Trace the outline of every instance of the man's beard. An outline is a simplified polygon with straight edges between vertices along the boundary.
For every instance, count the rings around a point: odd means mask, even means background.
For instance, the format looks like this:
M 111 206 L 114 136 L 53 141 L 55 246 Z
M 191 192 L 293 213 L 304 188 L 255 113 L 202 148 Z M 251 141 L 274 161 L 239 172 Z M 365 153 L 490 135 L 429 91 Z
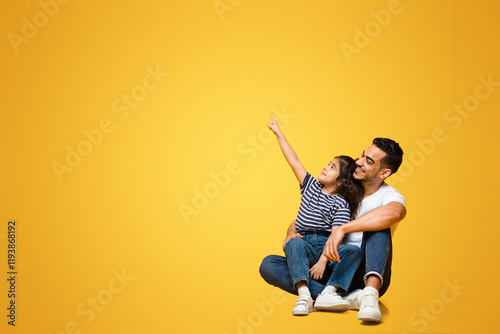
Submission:
M 362 178 L 359 178 L 353 177 L 355 181 L 363 183 L 366 182 L 371 182 L 375 180 L 377 176 L 375 175 L 369 176 L 371 175 L 364 174 Z

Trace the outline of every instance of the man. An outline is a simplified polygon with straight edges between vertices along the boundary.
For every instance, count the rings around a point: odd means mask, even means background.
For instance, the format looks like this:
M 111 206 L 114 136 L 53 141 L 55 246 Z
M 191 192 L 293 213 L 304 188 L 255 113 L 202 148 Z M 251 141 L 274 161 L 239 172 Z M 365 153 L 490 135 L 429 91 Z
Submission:
M 406 206 L 404 198 L 397 190 L 387 185 L 384 181 L 391 175 L 396 173 L 402 162 L 403 152 L 398 143 L 390 139 L 384 138 L 375 138 L 371 146 L 367 148 L 356 162 L 357 167 L 353 174 L 354 178 L 362 182 L 365 192 L 364 198 L 356 215 L 356 219 L 343 225 L 332 233 L 326 242 L 323 254 L 331 261 L 339 261 L 339 255 L 337 250 L 340 244 L 356 245 L 364 249 L 365 259 L 356 273 L 349 289 L 352 292 L 345 297 L 351 304 L 351 308 L 359 310 L 358 319 L 366 321 L 381 322 L 382 318 L 377 299 L 384 294 L 388 287 L 390 282 L 392 258 L 392 236 L 398 224 L 406 216 Z M 271 255 L 264 258 L 260 268 L 261 275 L 268 283 L 294 294 L 298 294 L 291 281 L 285 257 Z M 313 296 L 317 296 L 323 290 L 325 281 L 328 277 L 326 271 L 323 279 L 319 282 L 312 280 L 309 288 Z M 288 229 L 283 245 L 291 239 L 301 237 L 295 229 L 294 222 Z

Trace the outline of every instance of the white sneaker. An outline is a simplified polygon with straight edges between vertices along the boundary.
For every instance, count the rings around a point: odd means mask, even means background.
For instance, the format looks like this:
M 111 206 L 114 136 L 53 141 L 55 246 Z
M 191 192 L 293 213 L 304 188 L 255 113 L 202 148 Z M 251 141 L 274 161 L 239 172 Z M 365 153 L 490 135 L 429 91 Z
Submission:
M 375 322 L 382 322 L 382 314 L 379 307 L 378 295 L 374 293 L 370 292 L 362 291 L 362 298 L 361 305 L 359 309 L 358 318 L 360 320 Z
M 298 298 L 294 308 L 292 312 L 293 315 L 307 315 L 311 312 L 313 311 L 313 301 L 311 297 L 312 296 L 303 295 Z
M 317 298 L 313 308 L 324 311 L 328 311 L 343 312 L 349 310 L 351 304 L 337 293 L 332 291 L 323 291 Z
M 359 310 L 361 305 L 362 297 L 362 291 L 364 291 L 360 289 L 356 289 L 344 297 L 344 299 L 348 301 L 350 304 L 350 309 L 353 310 Z

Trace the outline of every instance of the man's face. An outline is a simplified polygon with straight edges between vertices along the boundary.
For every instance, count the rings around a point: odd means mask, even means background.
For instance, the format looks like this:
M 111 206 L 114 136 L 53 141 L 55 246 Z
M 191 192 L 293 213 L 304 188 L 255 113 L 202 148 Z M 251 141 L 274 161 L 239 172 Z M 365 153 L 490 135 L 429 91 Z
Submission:
M 387 173 L 387 168 L 382 168 L 381 161 L 385 156 L 387 154 L 374 145 L 372 145 L 363 152 L 361 157 L 357 159 L 356 163 L 357 167 L 354 172 L 353 177 L 358 180 L 362 182 L 372 182 L 381 177 Z

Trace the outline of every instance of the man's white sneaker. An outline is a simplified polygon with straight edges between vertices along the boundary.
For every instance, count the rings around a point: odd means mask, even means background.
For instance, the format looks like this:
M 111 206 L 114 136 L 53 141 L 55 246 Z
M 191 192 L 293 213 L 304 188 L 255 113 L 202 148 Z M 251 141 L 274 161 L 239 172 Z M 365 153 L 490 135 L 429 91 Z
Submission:
M 338 293 L 331 291 L 323 291 L 317 298 L 313 308 L 323 311 L 328 311 L 343 312 L 349 310 L 350 306 L 349 301 L 343 299 Z
M 307 315 L 311 312 L 313 311 L 313 301 L 311 297 L 312 296 L 303 295 L 298 298 L 294 308 L 292 312 L 293 315 Z
M 371 292 L 363 291 L 362 294 L 362 298 L 361 305 L 359 309 L 358 318 L 360 320 L 375 322 L 382 322 L 382 314 L 379 308 L 379 303 L 377 294 Z
M 361 305 L 362 295 L 362 290 L 360 289 L 356 289 L 344 297 L 344 299 L 348 301 L 350 305 L 350 309 L 353 310 L 359 310 Z

